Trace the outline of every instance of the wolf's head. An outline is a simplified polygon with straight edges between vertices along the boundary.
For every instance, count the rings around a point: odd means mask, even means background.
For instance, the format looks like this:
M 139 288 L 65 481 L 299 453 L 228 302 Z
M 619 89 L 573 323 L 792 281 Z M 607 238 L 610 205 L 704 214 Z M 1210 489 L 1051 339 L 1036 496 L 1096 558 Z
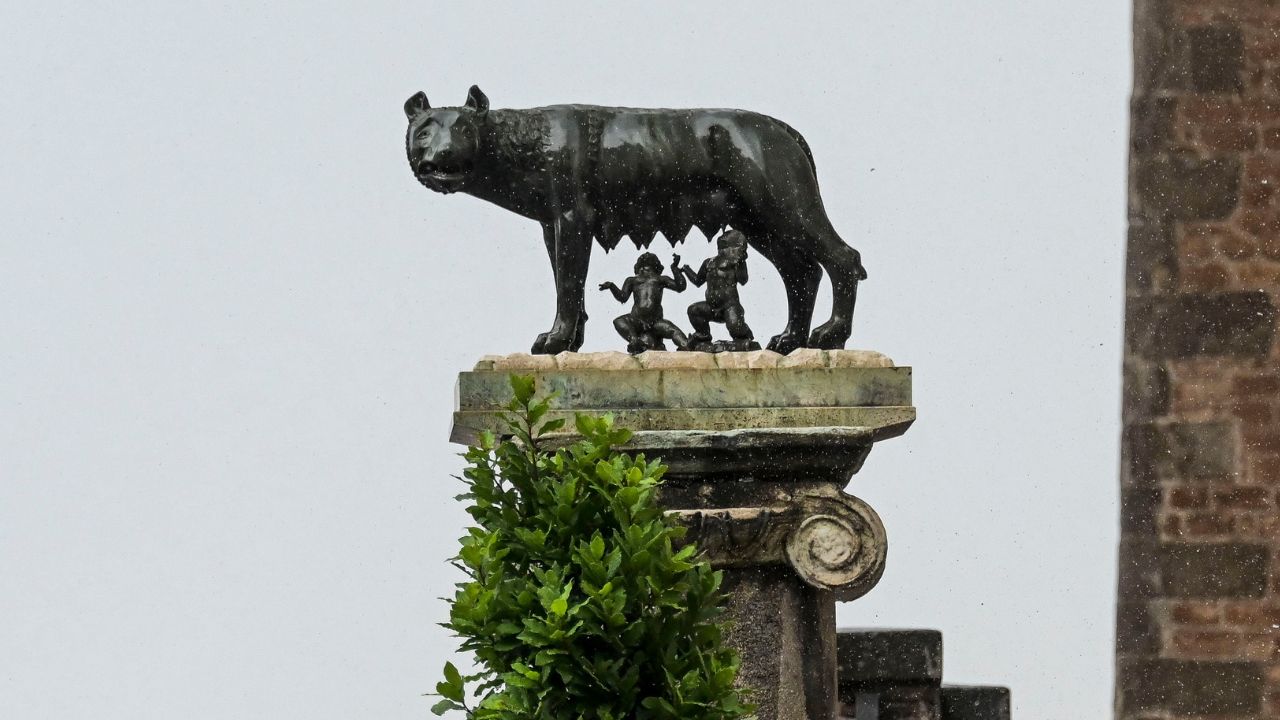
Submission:
M 462 189 L 471 177 L 479 153 L 483 126 L 489 110 L 489 100 L 477 86 L 471 86 L 465 105 L 458 107 L 431 108 L 425 93 L 418 92 L 407 100 L 404 107 L 408 122 L 406 138 L 406 150 L 410 167 L 419 181 L 427 188 L 437 192 L 450 193 Z

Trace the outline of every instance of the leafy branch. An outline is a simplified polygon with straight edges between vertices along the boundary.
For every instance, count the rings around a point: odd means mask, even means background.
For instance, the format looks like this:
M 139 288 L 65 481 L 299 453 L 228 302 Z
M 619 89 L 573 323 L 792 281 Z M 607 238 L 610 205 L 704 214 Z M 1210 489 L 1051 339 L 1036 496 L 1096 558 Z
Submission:
M 548 419 L 550 399 L 536 397 L 532 377 L 511 377 L 513 396 L 504 413 L 507 429 L 501 437 L 487 432 L 465 455 L 463 500 L 474 523 L 463 536 L 454 563 L 468 578 L 457 586 L 447 624 L 475 659 L 478 672 L 466 678 L 449 662 L 436 689 L 435 714 L 462 710 L 471 720 L 664 719 L 733 720 L 750 712 L 734 685 L 739 664 L 737 653 L 723 644 L 722 576 L 697 556 L 695 547 L 678 543 L 685 531 L 667 518 L 655 499 L 665 466 L 614 449 L 631 438 L 629 430 L 614 427 L 611 417 L 576 416 L 574 425 L 581 440 L 568 447 L 548 451 L 541 437 L 564 427 L 564 418 Z

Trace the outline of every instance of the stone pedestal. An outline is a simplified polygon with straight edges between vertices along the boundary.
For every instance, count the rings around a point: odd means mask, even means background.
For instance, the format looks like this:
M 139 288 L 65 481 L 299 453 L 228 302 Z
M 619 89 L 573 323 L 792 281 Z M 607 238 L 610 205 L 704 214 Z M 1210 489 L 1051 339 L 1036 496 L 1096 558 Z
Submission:
M 1007 688 L 995 686 L 959 686 L 943 684 L 943 640 L 941 632 L 934 630 L 842 629 L 837 633 L 837 656 L 840 698 L 844 709 L 844 716 L 850 720 L 1011 720 L 1010 692 Z
M 540 392 L 556 392 L 550 417 L 610 413 L 635 434 L 624 450 L 661 458 L 670 468 L 660 498 L 714 565 L 724 570 L 732 626 L 728 638 L 742 653 L 741 683 L 751 687 L 761 720 L 829 720 L 837 715 L 835 602 L 859 598 L 879 582 L 887 552 L 884 528 L 872 508 L 843 490 L 877 441 L 903 434 L 914 420 L 910 368 L 898 368 L 878 352 L 802 350 L 785 357 L 766 351 L 743 353 L 648 353 L 635 357 L 614 353 L 489 357 L 459 377 L 452 441 L 471 443 L 481 431 L 501 428 L 497 412 L 510 398 L 508 374 L 535 374 Z

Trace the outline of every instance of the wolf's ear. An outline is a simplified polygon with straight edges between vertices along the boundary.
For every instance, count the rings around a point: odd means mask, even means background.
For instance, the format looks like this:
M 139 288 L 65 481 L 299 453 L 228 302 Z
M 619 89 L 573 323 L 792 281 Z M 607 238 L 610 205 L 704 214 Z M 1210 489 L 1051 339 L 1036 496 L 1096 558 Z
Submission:
M 485 115 L 489 109 L 489 101 L 486 95 L 482 92 L 478 86 L 474 85 L 469 90 L 465 106 L 474 109 L 478 115 Z
M 408 99 L 404 105 L 404 110 L 407 117 L 410 121 L 430 108 L 429 101 L 424 92 L 419 91 Z

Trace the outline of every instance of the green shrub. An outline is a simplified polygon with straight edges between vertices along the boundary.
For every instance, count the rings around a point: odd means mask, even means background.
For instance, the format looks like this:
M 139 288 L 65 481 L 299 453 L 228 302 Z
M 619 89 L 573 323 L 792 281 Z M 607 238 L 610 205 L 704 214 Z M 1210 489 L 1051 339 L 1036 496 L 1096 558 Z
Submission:
M 462 638 L 461 648 L 474 654 L 480 672 L 465 679 L 448 663 L 434 713 L 463 710 L 474 719 L 687 719 L 728 720 L 749 713 L 733 686 L 738 667 L 737 653 L 722 644 L 720 574 L 696 556 L 693 545 L 678 546 L 684 530 L 670 522 L 656 503 L 655 493 L 666 467 L 612 449 L 630 438 L 629 431 L 614 427 L 610 418 L 576 417 L 581 442 L 553 452 L 545 450 L 538 437 L 563 426 L 563 419 L 543 423 L 548 401 L 534 399 L 534 379 L 512 377 L 514 398 L 508 406 L 509 440 L 488 435 L 465 453 L 468 511 L 475 523 L 461 540 L 461 549 L 454 562 L 470 579 L 458 585 L 447 626 Z

